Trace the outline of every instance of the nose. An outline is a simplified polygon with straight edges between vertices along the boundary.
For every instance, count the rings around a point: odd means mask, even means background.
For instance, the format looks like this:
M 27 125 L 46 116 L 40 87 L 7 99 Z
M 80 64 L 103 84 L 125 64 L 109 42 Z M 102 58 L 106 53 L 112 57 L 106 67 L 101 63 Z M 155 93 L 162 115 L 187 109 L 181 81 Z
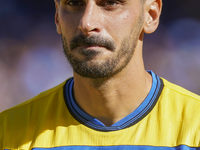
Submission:
M 78 29 L 86 35 L 89 35 L 93 33 L 97 32 L 97 33 L 101 31 L 101 16 L 100 9 L 95 3 L 95 1 L 91 2 L 91 1 L 87 3 L 84 10 L 83 15 L 79 23 Z

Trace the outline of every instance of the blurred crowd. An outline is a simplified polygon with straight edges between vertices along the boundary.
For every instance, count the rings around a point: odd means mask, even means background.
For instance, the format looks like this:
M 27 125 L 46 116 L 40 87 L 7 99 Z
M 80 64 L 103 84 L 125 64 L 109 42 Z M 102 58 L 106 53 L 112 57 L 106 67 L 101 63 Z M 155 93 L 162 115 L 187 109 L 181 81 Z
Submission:
M 38 94 L 43 91 L 52 87 L 72 76 L 72 70 L 63 53 L 60 35 L 57 34 L 54 23 L 54 4 L 53 0 L 36 0 L 32 1 L 22 0 L 1 0 L 0 19 L 0 112 L 6 109 L 22 102 Z M 200 95 L 200 12 L 198 7 L 200 2 L 193 0 L 187 1 L 189 0 L 163 0 L 163 13 L 162 13 L 160 26 L 156 32 L 150 35 L 145 35 L 144 46 L 144 54 L 146 69 L 149 70 L 153 70 L 156 74 L 193 92 Z

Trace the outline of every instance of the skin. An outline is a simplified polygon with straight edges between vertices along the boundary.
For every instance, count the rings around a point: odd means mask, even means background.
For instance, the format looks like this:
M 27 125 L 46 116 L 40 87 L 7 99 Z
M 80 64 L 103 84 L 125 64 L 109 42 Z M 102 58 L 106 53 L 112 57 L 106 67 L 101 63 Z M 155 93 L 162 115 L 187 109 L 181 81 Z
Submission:
M 143 38 L 144 32 L 148 34 L 154 32 L 159 24 L 159 20 L 162 4 L 161 0 L 147 0 L 143 3 L 139 0 L 127 0 L 119 1 L 115 0 L 111 1 L 105 0 L 76 0 L 78 1 L 55 0 L 56 9 L 55 20 L 57 28 L 57 32 L 63 36 L 64 38 L 65 47 L 69 47 L 69 44 L 72 38 L 79 35 L 85 35 L 86 37 L 99 36 L 111 39 L 115 44 L 115 50 L 112 51 L 105 47 L 96 45 L 88 46 L 81 45 L 73 49 L 69 49 L 69 51 L 78 61 L 86 62 L 90 66 L 98 66 L 103 63 L 108 59 L 115 57 L 120 52 L 120 48 L 126 37 L 130 37 L 125 40 L 131 45 L 133 38 L 135 41 L 135 47 L 128 48 L 134 52 L 128 63 L 124 63 L 125 61 L 126 57 L 121 57 L 114 69 L 119 71 L 109 76 L 101 77 L 85 77 L 74 71 L 74 87 L 73 87 L 75 99 L 80 108 L 90 115 L 98 119 L 107 126 L 110 126 L 123 118 L 132 112 L 141 104 L 148 94 L 151 88 L 152 82 L 150 74 L 145 71 L 142 54 Z M 83 50 L 90 52 L 98 53 L 97 55 L 90 57 L 79 52 Z M 120 71 L 119 68 L 124 64 L 124 66 Z

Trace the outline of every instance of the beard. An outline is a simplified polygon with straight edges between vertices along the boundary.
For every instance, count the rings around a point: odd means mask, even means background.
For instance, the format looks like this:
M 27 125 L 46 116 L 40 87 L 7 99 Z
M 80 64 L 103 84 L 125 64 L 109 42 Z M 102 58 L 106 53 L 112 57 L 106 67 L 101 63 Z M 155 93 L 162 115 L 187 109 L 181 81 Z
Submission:
M 65 55 L 72 67 L 74 71 L 75 72 L 81 76 L 84 77 L 96 79 L 99 78 L 107 78 L 111 77 L 115 75 L 125 68 L 130 61 L 134 54 L 135 49 L 141 32 L 141 28 L 143 21 L 143 15 L 137 20 L 139 20 L 131 31 L 129 35 L 124 38 L 121 43 L 120 49 L 116 49 L 116 45 L 114 41 L 112 39 L 99 36 L 92 36 L 88 37 L 82 34 L 75 37 L 68 44 L 66 38 L 65 38 L 62 33 L 62 40 L 64 52 Z M 81 45 L 88 46 L 94 46 L 96 45 L 104 47 L 112 53 L 113 55 L 103 60 L 95 60 L 95 57 L 98 57 L 98 55 L 101 55 L 101 52 L 99 51 L 83 49 L 78 49 L 78 53 L 82 55 L 86 59 L 82 60 L 79 59 L 72 53 L 73 49 L 74 49 Z

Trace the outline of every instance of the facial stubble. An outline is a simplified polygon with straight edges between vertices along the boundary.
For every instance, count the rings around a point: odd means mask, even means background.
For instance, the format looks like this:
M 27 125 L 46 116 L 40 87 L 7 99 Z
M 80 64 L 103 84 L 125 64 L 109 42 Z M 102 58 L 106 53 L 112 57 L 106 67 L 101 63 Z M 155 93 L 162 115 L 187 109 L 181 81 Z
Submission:
M 117 51 L 114 41 L 108 38 L 95 36 L 90 38 L 82 36 L 73 38 L 70 42 L 70 44 L 68 44 L 66 39 L 62 33 L 62 40 L 64 52 L 65 55 L 72 67 L 75 72 L 81 76 L 89 78 L 106 78 L 111 77 L 115 75 L 124 69 L 130 61 L 134 54 L 134 53 L 141 31 L 144 18 L 143 14 L 141 14 L 137 22 L 132 29 L 129 35 L 127 36 L 122 40 L 120 48 Z M 105 59 L 100 61 L 101 60 L 95 60 L 95 57 L 98 57 L 102 53 L 94 50 L 87 50 L 83 49 L 78 52 L 86 58 L 83 60 L 78 59 L 72 52 L 73 48 L 74 48 L 79 45 L 74 45 L 71 43 L 77 43 L 75 42 L 88 45 L 100 45 L 104 46 L 110 50 L 114 55 L 114 56 Z

